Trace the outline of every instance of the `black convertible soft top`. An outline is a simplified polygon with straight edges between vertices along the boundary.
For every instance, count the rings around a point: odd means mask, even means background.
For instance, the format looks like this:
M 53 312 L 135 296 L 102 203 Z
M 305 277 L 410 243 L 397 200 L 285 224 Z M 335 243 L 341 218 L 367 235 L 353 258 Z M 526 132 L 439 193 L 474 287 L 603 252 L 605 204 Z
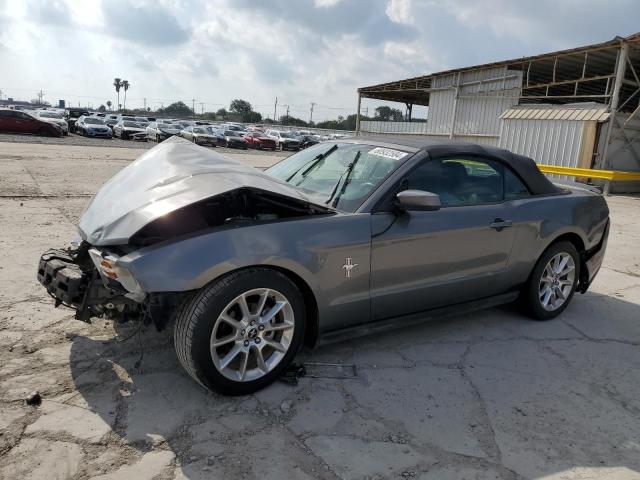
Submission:
M 419 136 L 395 136 L 382 135 L 378 136 L 361 136 L 348 139 L 354 142 L 364 142 L 387 146 L 391 148 L 395 146 L 407 149 L 416 152 L 421 150 L 427 152 L 430 158 L 441 158 L 459 155 L 472 155 L 484 156 L 494 159 L 507 165 L 516 173 L 527 186 L 532 194 L 536 195 L 545 194 L 556 194 L 563 191 L 553 184 L 538 168 L 535 162 L 530 158 L 516 154 L 504 149 L 468 143 L 444 143 L 439 139 L 431 139 Z

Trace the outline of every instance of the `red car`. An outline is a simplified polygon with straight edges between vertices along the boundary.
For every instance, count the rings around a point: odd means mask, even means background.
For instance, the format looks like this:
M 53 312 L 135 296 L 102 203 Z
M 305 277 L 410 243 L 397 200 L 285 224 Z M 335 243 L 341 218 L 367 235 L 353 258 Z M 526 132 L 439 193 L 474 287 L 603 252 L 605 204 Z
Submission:
M 250 148 L 276 150 L 276 143 L 272 138 L 266 137 L 264 133 L 260 132 L 250 132 L 243 136 Z
M 59 137 L 63 135 L 61 127 L 52 123 L 43 121 L 23 111 L 7 109 L 0 109 L 0 132 L 24 133 Z

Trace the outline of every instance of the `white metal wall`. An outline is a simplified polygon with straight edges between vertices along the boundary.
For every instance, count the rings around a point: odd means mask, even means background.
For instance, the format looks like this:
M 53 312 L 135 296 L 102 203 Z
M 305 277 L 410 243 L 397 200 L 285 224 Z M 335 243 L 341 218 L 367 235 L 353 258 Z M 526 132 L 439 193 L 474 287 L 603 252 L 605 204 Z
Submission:
M 551 165 L 574 167 L 578 166 L 581 145 L 584 132 L 585 122 L 564 120 L 540 120 L 502 119 L 502 125 L 499 146 L 516 153 L 530 157 L 537 163 Z
M 491 135 L 498 136 L 500 131 L 500 115 L 507 109 L 517 104 L 519 92 L 522 82 L 521 72 L 509 70 L 505 67 L 498 67 L 442 76 L 434 78 L 432 82 L 432 88 L 439 89 L 430 93 L 427 129 L 427 133 L 438 134 L 450 134 L 455 111 L 454 135 Z M 456 92 L 458 96 L 456 103 Z
M 360 125 L 360 129 L 362 132 L 375 133 L 390 133 L 413 134 L 422 134 L 426 133 L 426 122 L 399 122 L 377 121 L 361 121 Z

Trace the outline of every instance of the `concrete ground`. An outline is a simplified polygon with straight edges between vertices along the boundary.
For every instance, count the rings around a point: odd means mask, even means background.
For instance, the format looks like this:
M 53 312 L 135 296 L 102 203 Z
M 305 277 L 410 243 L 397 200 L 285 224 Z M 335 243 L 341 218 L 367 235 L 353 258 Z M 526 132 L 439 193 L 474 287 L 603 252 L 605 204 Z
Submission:
M 138 336 L 133 326 L 116 327 L 101 319 L 89 325 L 74 320 L 70 309 L 56 309 L 34 277 L 39 254 L 48 247 L 64 245 L 74 234 L 74 226 L 91 192 L 141 152 L 130 148 L 0 143 L 0 391 L 0 478 L 41 479 L 230 479 L 234 478 L 301 479 L 523 479 L 640 479 L 640 198 L 619 196 L 609 197 L 613 225 L 605 265 L 589 293 L 577 296 L 561 318 L 542 323 L 529 320 L 510 307 L 492 309 L 322 348 L 300 359 L 309 362 L 354 363 L 357 367 L 356 379 L 303 378 L 296 387 L 278 383 L 252 396 L 228 399 L 205 391 L 182 372 L 173 351 L 171 333 L 145 330 Z M 235 157 L 264 167 L 278 158 L 253 154 Z M 35 389 L 44 397 L 39 407 L 25 406 L 23 399 Z

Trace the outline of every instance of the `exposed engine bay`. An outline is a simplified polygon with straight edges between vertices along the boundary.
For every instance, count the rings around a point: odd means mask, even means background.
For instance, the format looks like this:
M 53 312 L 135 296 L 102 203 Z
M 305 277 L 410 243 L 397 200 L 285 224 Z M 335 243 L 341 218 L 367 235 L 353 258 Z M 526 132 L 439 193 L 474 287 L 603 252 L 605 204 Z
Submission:
M 143 247 L 186 234 L 215 227 L 240 225 L 245 226 L 251 223 L 259 223 L 311 215 L 325 214 L 332 212 L 329 208 L 323 209 L 316 205 L 269 192 L 250 188 L 241 188 L 203 200 L 174 211 L 148 224 L 130 238 L 130 246 L 137 247 Z

